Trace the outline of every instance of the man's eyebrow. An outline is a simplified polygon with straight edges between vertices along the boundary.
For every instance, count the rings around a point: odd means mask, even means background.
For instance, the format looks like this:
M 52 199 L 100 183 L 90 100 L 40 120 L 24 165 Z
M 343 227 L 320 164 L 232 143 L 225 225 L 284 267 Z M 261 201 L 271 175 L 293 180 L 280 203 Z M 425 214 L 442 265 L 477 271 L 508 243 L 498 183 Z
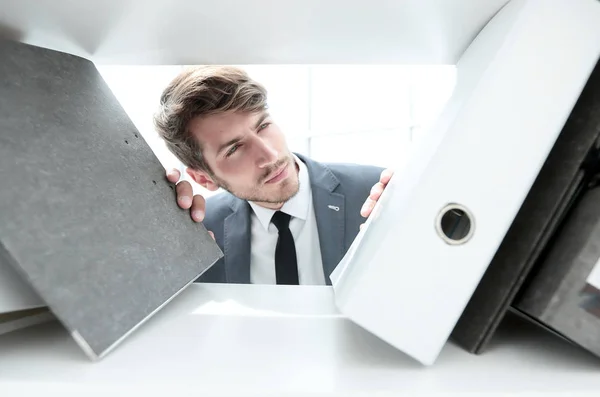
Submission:
M 217 155 L 219 155 L 222 151 L 228 147 L 241 141 L 241 138 L 235 138 L 221 145 L 220 146 L 217 152 Z
M 263 123 L 265 119 L 266 119 L 271 116 L 270 115 L 268 112 L 264 112 L 260 117 L 254 127 L 255 130 Z
M 235 138 L 226 142 L 219 146 L 217 153 L 218 156 L 222 151 L 228 147 L 241 141 L 241 138 Z M 255 130 L 263 123 L 265 119 L 266 119 L 271 116 L 268 112 L 264 112 L 259 118 L 257 122 L 254 127 Z

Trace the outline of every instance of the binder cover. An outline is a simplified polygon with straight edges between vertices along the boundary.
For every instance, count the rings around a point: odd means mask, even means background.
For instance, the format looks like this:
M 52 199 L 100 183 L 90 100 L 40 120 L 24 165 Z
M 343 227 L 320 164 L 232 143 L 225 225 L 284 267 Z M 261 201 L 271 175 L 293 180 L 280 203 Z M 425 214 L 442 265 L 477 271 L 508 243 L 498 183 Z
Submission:
M 99 74 L 92 62 L 72 55 L 11 41 L 1 41 L 0 47 L 0 238 L 5 254 L 0 266 L 13 266 L 22 279 L 31 286 L 89 356 L 94 359 L 102 357 L 224 255 L 202 225 L 194 223 L 187 212 L 177 208 L 174 189 L 166 180 L 163 168 Z
M 42 307 L 40 308 L 17 311 L 6 313 L 0 313 L 0 335 L 4 334 L 35 325 L 54 320 L 55 318 L 47 307 Z
M 17 271 L 15 266 L 11 265 L 9 261 L 11 257 L 0 241 L 0 315 L 26 311 L 33 309 L 44 308 L 46 304 L 36 291 L 23 279 Z
M 489 341 L 534 265 L 548 245 L 551 238 L 556 231 L 571 203 L 577 196 L 594 171 L 594 163 L 589 161 L 599 146 L 600 126 L 600 64 L 596 64 L 595 68 L 541 171 L 498 250 L 455 328 L 451 338 L 459 345 L 468 351 L 477 354 L 483 353 Z
M 1 242 L 0 243 L 0 335 L 30 326 L 55 319 L 43 300 L 23 278 L 19 275 L 14 267 L 8 263 L 9 257 Z
M 536 268 L 534 273 L 515 301 L 514 306 L 542 325 L 549 328 L 594 354 L 600 356 L 600 201 L 600 187 L 595 187 L 585 193 L 575 206 L 558 233 L 547 254 Z
M 354 322 L 425 365 L 433 364 L 450 335 L 538 175 L 600 55 L 600 3 L 593 0 L 538 1 L 512 1 L 500 11 L 471 44 L 457 65 L 457 83 L 453 94 L 435 126 L 425 134 L 412 156 L 397 165 L 397 170 L 359 235 L 331 277 L 339 310 Z

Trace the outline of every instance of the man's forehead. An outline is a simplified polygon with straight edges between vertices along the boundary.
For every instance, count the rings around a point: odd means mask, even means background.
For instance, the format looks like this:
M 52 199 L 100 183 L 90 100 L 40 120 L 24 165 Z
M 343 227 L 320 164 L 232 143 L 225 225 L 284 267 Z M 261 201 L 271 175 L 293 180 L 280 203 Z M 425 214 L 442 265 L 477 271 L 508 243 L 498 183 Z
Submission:
M 189 128 L 190 132 L 205 146 L 217 148 L 224 143 L 240 135 L 243 135 L 248 126 L 255 127 L 253 123 L 262 118 L 267 114 L 266 110 L 252 112 L 226 112 L 204 116 L 196 117 L 190 121 Z

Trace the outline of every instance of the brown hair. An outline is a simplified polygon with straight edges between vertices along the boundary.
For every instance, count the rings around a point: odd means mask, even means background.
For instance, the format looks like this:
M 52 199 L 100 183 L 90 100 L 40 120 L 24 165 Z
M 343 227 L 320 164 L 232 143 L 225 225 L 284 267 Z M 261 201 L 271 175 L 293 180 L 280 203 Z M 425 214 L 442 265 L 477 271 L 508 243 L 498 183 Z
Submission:
M 201 143 L 188 131 L 188 124 L 193 118 L 227 112 L 254 112 L 267 108 L 267 93 L 264 87 L 250 78 L 246 72 L 238 68 L 229 66 L 197 66 L 187 68 L 171 81 L 161 95 L 159 108 L 154 117 L 154 124 L 159 135 L 165 142 L 168 148 L 182 163 L 191 168 L 211 172 L 203 156 Z

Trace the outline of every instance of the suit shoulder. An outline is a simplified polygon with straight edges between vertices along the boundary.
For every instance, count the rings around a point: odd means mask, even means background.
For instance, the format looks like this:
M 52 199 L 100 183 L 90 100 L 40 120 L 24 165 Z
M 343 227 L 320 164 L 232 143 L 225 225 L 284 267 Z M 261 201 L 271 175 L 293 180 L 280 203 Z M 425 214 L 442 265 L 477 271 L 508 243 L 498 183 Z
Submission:
M 326 166 L 335 172 L 339 172 L 344 174 L 348 174 L 369 173 L 381 173 L 384 168 L 377 166 L 361 164 L 353 163 L 343 163 L 340 162 L 336 163 L 322 163 Z
M 370 187 L 379 181 L 380 176 L 384 168 L 376 166 L 350 163 L 324 163 L 325 166 L 329 168 L 340 181 L 343 184 L 351 183 L 360 184 L 366 184 Z

